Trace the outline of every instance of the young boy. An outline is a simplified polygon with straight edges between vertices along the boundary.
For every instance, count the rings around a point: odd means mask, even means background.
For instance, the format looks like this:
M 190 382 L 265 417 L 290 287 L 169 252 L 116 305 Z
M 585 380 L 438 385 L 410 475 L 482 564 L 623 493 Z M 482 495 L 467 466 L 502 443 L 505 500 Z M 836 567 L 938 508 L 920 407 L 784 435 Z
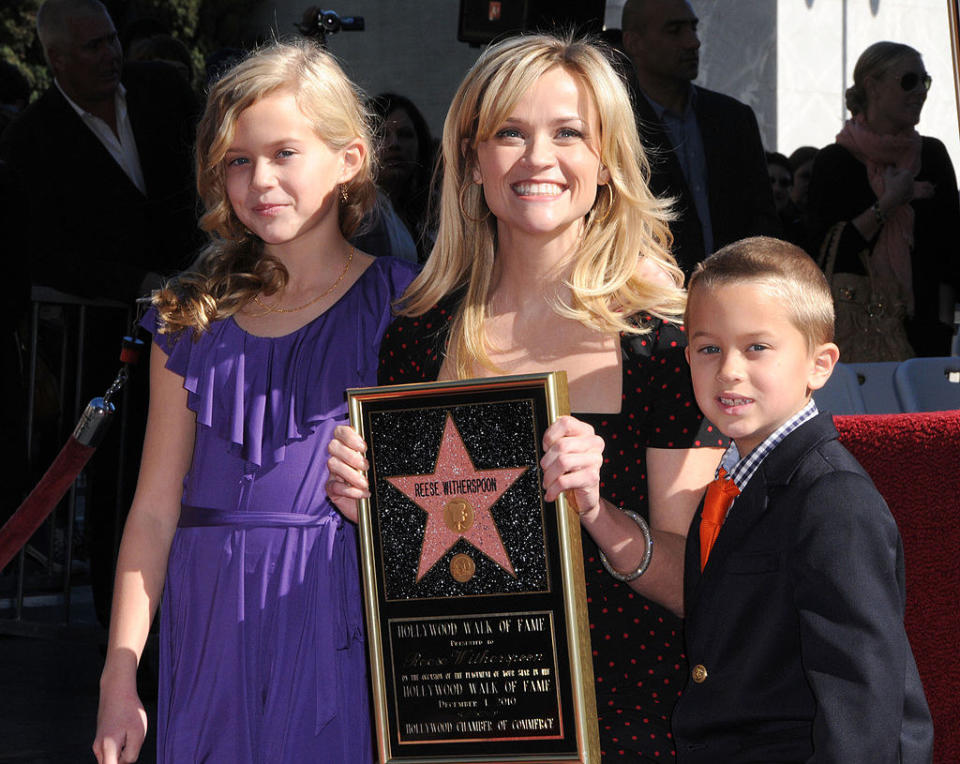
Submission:
M 889 510 L 865 472 L 839 442 L 829 414 L 819 415 L 810 394 L 825 384 L 839 356 L 838 347 L 832 343 L 834 316 L 830 291 L 821 270 L 801 249 L 780 240 L 758 237 L 730 244 L 703 262 L 691 278 L 686 319 L 689 342 L 687 352 L 696 398 L 705 416 L 732 440 L 719 469 L 733 477 L 724 490 L 709 489 L 688 535 L 685 569 L 686 644 L 692 674 L 672 719 L 678 762 L 929 762 L 932 756 L 932 724 L 904 626 L 904 575 L 901 539 Z M 723 494 L 734 500 L 725 516 L 710 518 Z

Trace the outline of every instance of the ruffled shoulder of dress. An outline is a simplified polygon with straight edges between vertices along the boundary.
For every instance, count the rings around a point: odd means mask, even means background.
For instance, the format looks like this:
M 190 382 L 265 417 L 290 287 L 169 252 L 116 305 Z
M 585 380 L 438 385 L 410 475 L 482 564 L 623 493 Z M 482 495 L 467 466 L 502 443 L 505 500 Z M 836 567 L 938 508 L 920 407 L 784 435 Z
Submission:
M 686 347 L 686 335 L 684 326 L 680 323 L 657 318 L 647 314 L 639 313 L 629 319 L 634 324 L 647 330 L 644 334 L 621 334 L 621 345 L 626 356 L 638 359 L 646 359 Z
M 216 321 L 202 335 L 187 331 L 175 336 L 161 332 L 156 310 L 149 310 L 140 324 L 154 335 L 154 341 L 169 357 L 165 367 L 184 378 L 188 407 L 196 413 L 198 425 L 213 429 L 240 457 L 262 469 L 284 461 L 286 444 L 308 438 L 324 420 L 346 418 L 347 408 L 344 392 L 348 388 L 375 384 L 376 355 L 380 340 L 392 317 L 391 304 L 400 296 L 417 269 L 388 257 L 376 260 L 339 301 L 325 313 L 290 334 L 279 337 L 262 337 L 245 332 L 232 318 Z
M 191 328 L 176 332 L 167 332 L 156 308 L 150 306 L 138 324 L 152 335 L 154 344 L 161 348 L 168 357 L 166 367 L 183 377 L 186 370 L 186 363 L 190 355 L 190 346 L 194 344 L 194 332 Z

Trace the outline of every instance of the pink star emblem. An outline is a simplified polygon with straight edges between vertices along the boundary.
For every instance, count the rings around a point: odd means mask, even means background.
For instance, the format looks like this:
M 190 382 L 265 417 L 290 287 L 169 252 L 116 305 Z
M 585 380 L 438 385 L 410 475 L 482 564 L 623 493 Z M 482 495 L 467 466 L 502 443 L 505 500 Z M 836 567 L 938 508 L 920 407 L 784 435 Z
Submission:
M 426 574 L 461 537 L 514 577 L 515 572 L 489 509 L 500 497 L 529 467 L 477 470 L 449 413 L 448 412 L 434 471 L 430 474 L 385 478 L 390 483 L 426 512 L 428 516 L 416 580 L 420 581 Z

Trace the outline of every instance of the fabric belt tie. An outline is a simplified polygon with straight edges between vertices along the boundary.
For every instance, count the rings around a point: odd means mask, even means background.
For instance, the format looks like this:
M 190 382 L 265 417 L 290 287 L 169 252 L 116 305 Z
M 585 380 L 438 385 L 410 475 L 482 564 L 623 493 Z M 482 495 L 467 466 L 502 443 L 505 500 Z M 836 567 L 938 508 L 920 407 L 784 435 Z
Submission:
M 741 493 L 732 479 L 728 478 L 725 469 L 721 468 L 717 478 L 708 485 L 703 507 L 700 528 L 700 561 L 701 573 L 705 567 L 711 550 L 717 538 L 726 515 L 735 498 Z
M 296 513 L 281 513 L 265 511 L 253 511 L 231 512 L 215 509 L 182 505 L 178 527 L 238 526 L 243 527 L 318 527 L 339 519 L 337 512 L 328 512 L 320 515 Z

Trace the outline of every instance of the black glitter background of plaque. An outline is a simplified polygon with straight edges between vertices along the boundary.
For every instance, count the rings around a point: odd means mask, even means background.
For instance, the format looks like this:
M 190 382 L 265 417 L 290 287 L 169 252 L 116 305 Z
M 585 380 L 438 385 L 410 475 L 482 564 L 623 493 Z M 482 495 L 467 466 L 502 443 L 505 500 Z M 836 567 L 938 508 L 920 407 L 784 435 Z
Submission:
M 539 462 L 540 452 L 532 426 L 533 406 L 528 399 L 455 406 L 372 412 L 372 449 L 375 455 L 377 504 L 386 600 L 536 592 L 548 588 Z M 419 506 L 384 479 L 389 476 L 429 474 L 434 471 L 447 412 L 451 414 L 476 469 L 480 470 L 523 466 L 529 467 L 500 498 L 490 510 L 517 577 L 512 576 L 465 539 L 459 539 L 417 583 L 416 579 L 427 515 Z M 450 560 L 458 553 L 468 554 L 477 567 L 474 576 L 466 582 L 457 582 L 450 573 Z

